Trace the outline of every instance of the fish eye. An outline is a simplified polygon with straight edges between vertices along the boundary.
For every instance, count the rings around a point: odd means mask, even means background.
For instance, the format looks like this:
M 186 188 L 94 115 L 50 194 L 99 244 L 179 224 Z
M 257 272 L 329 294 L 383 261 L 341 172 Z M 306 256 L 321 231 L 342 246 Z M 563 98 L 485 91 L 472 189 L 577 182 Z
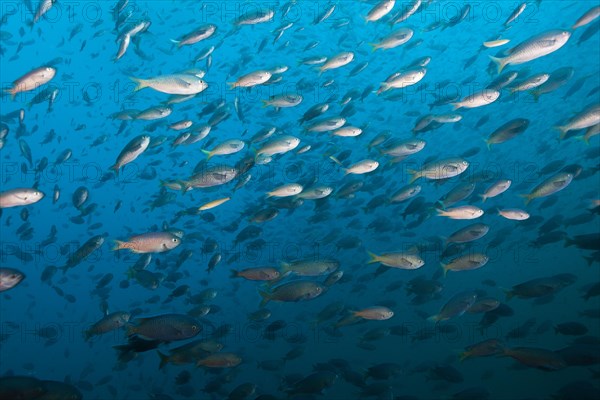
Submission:
M 178 239 L 176 238 L 172 238 L 173 243 L 177 243 Z
M 192 327 L 191 327 L 193 331 L 196 331 L 197 330 L 197 326 L 196 325 L 192 325 Z

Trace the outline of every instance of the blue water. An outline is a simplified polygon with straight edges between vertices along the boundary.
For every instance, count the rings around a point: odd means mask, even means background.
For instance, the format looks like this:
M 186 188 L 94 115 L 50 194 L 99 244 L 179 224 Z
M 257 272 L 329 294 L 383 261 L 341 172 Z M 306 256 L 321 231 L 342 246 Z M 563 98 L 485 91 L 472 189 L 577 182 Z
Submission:
M 531 1 L 515 21 L 503 26 L 519 2 L 425 1 L 414 15 L 390 28 L 388 21 L 410 3 L 397 1 L 391 13 L 376 22 L 364 22 L 375 1 L 312 2 L 130 1 L 119 14 L 112 2 L 57 2 L 32 26 L 38 3 L 2 1 L 0 74 L 3 88 L 36 67 L 52 66 L 57 76 L 35 90 L 2 97 L 0 115 L 8 131 L 0 154 L 2 190 L 35 187 L 46 196 L 35 204 L 1 209 L 1 266 L 21 270 L 26 279 L 0 295 L 0 397 L 9 399 L 26 392 L 27 385 L 12 393 L 5 388 L 13 375 L 68 383 L 79 399 L 226 399 L 240 384 L 253 390 L 234 398 L 413 399 L 588 399 L 600 395 L 600 297 L 581 298 L 599 281 L 598 244 L 564 246 L 577 235 L 598 234 L 599 163 L 600 152 L 597 135 L 586 144 L 578 139 L 586 130 L 573 130 L 561 141 L 556 127 L 600 101 L 600 19 L 572 31 L 568 43 L 550 55 L 502 70 L 519 73 L 515 81 L 502 89 L 499 100 L 483 107 L 457 110 L 462 119 L 416 135 L 411 131 L 421 116 L 453 113 L 451 104 L 429 107 L 437 99 L 466 97 L 483 89 L 499 74 L 488 58 L 550 29 L 568 29 L 598 1 Z M 216 292 L 207 315 L 198 318 L 203 331 L 192 339 L 157 345 L 162 353 L 193 340 L 212 338 L 243 359 L 239 366 L 220 368 L 195 367 L 197 359 L 159 369 L 158 349 L 132 354 L 132 360 L 119 361 L 115 346 L 128 344 L 125 326 L 86 341 L 82 334 L 107 312 L 123 311 L 131 314 L 130 325 L 140 325 L 140 318 L 172 313 L 185 314 L 197 306 L 194 296 L 210 288 Z M 251 322 L 248 315 L 259 310 L 264 283 L 231 277 L 231 271 L 254 267 L 281 267 L 281 263 L 305 259 L 336 260 L 344 276 L 313 300 L 267 303 L 270 319 Z M 245 140 L 245 148 L 236 154 L 215 156 L 197 170 L 252 159 L 265 142 L 249 143 L 255 133 L 270 126 L 278 129 L 272 138 L 289 134 L 301 140 L 299 147 L 250 168 L 248 184 L 234 190 L 243 177 L 212 188 L 195 188 L 184 194 L 160 184 L 188 179 L 209 150 L 227 139 Z M 208 88 L 187 101 L 173 104 L 170 116 L 152 121 L 114 119 L 115 112 L 156 107 L 171 97 L 149 88 L 137 91 L 130 77 L 149 78 L 193 69 L 203 70 Z M 184 231 L 178 248 L 153 255 L 147 270 L 164 274 L 157 288 L 149 289 L 127 275 L 140 256 L 126 250 L 112 251 L 113 241 L 144 233 L 173 229 Z M 483 313 L 465 313 L 437 323 L 429 321 L 456 294 L 469 291 L 501 301 L 505 315 L 482 327 Z M 466 158 L 470 166 L 459 176 L 439 181 L 422 178 L 415 182 L 423 188 L 417 197 L 397 204 L 388 201 L 425 163 L 454 157 Z M 436 201 L 461 182 L 476 183 L 473 193 L 453 206 L 474 205 L 486 212 L 478 220 L 454 220 L 436 215 Z M 332 187 L 332 195 L 287 210 L 264 194 L 288 182 Z M 506 292 L 519 283 L 563 273 L 574 275 L 568 283 L 546 296 L 507 299 Z M 385 130 L 391 139 L 423 139 L 425 149 L 396 163 L 368 143 Z M 208 136 L 195 144 L 174 146 L 178 132 L 168 126 L 187 118 L 196 126 L 207 124 L 219 102 L 227 117 L 212 128 Z M 507 88 L 533 74 L 553 72 L 569 66 L 563 84 L 536 99 L 527 91 L 511 93 Z M 423 79 L 415 85 L 376 95 L 380 83 L 422 57 L 432 57 Z M 579 173 L 565 189 L 525 205 L 521 196 L 566 167 Z M 116 175 L 109 169 L 130 140 L 142 133 L 165 141 L 149 148 Z M 356 137 L 339 137 L 327 132 L 307 132 L 311 121 L 342 115 L 363 133 Z M 368 252 L 418 254 L 426 263 L 417 270 L 390 268 L 369 261 Z M 227 85 L 246 73 L 288 66 L 278 83 L 231 90 Z M 558 367 L 528 366 L 504 354 L 521 347 L 545 349 L 559 359 Z M 484 223 L 490 227 L 486 236 L 463 246 L 445 249 L 444 239 L 470 223 Z M 518 117 L 530 120 L 526 131 L 488 150 L 484 140 L 501 125 Z M 477 270 L 442 273 L 440 262 L 476 252 L 488 255 L 487 264 Z M 377 305 L 389 307 L 395 314 L 388 320 L 366 320 L 338 328 L 334 325 L 354 311 Z M 320 74 L 315 66 L 301 64 L 302 59 L 315 56 L 331 57 L 343 51 L 355 52 L 352 63 Z M 397 28 L 412 28 L 414 37 L 397 48 L 372 52 L 370 46 Z M 503 349 L 495 355 L 458 360 L 465 347 L 488 339 L 500 339 Z M 102 246 L 65 273 L 59 270 L 83 243 L 97 234 L 106 238 Z M 209 23 L 217 26 L 216 33 L 204 41 L 178 48 L 171 41 Z M 115 62 L 120 33 L 145 20 L 152 24 L 133 38 L 125 54 Z M 261 101 L 280 94 L 302 94 L 301 104 L 287 108 L 262 107 Z M 329 155 L 346 167 L 367 158 L 380 162 L 375 172 L 349 176 Z M 235 27 L 234 20 L 254 10 L 275 11 L 269 22 Z M 513 181 L 508 191 L 483 203 L 478 196 L 499 178 Z M 418 297 L 406 290 L 417 279 L 430 279 L 442 290 Z M 299 125 L 304 112 L 317 103 L 329 103 L 329 109 L 316 119 Z M 281 206 L 276 218 L 259 224 L 248 221 L 256 211 Z M 531 216 L 523 221 L 504 219 L 497 209 L 521 208 Z M 366 370 L 381 363 L 395 363 L 390 375 L 378 380 Z M 34 96 L 51 86 L 59 90 L 49 111 L 49 98 L 29 106 Z M 225 197 L 232 199 L 211 210 L 181 215 L 185 211 Z M 78 211 L 73 204 L 72 194 L 83 185 L 90 197 Z M 351 197 L 339 196 L 339 188 L 355 179 L 363 184 Z M 320 387 L 297 382 L 314 373 L 331 378 Z M 277 285 L 302 279 L 321 284 L 327 275 L 309 277 L 287 276 Z M 569 335 L 555 326 L 574 322 L 587 328 Z M 498 48 L 484 48 L 483 41 L 507 38 L 511 42 Z M 332 303 L 338 311 L 320 321 L 316 315 Z M 248 225 L 259 228 L 252 238 L 237 237 Z M 73 156 L 59 165 L 54 161 L 67 148 Z M 24 158 L 19 142 L 29 145 L 33 162 Z M 166 302 L 172 292 L 184 284 L 190 289 Z M 208 46 L 216 46 L 210 57 L 195 61 Z M 419 196 L 424 202 L 410 213 L 405 209 Z M 222 259 L 210 272 L 207 265 L 219 253 Z M 333 4 L 335 8 L 327 19 L 314 24 Z M 350 71 L 366 61 L 367 68 L 351 76 Z M 177 260 L 186 251 L 192 255 L 178 267 Z M 151 203 L 161 196 L 171 196 L 163 204 Z M 123 24 L 114 18 L 132 14 Z M 464 20 L 456 17 L 470 5 Z M 49 165 L 37 168 L 45 156 Z M 55 239 L 46 241 L 55 226 Z M 51 130 L 56 135 L 42 144 Z

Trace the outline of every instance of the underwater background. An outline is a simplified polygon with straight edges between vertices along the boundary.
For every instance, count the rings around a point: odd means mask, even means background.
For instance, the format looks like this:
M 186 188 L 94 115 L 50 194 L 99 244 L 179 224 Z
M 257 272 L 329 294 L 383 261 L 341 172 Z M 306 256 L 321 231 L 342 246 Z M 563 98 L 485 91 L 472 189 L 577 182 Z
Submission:
M 599 173 L 600 25 L 598 1 L 183 1 L 4 1 L 0 2 L 1 151 L 0 227 L 0 399 L 596 399 L 600 394 L 600 177 Z M 556 40 L 535 35 L 558 30 L 569 39 L 549 54 L 530 56 Z M 490 57 L 513 57 L 522 51 L 529 60 L 500 67 Z M 397 42 L 386 50 L 382 44 L 395 31 Z

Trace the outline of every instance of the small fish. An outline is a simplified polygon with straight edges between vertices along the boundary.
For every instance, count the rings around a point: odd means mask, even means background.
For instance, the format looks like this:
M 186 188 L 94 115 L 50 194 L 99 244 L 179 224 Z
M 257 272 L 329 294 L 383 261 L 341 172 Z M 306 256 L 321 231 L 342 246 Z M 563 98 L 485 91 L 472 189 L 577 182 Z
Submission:
M 53 79 L 56 73 L 56 69 L 49 67 L 42 67 L 35 69 L 22 76 L 13 82 L 12 88 L 4 90 L 10 94 L 13 100 L 18 93 L 35 90 Z M 47 2 L 51 2 L 54 0 L 43 0 L 42 3 Z
M 498 66 L 498 73 L 501 73 L 505 66 L 522 64 L 550 54 L 558 50 L 565 45 L 571 36 L 571 32 L 563 30 L 552 30 L 536 35 L 526 40 L 508 51 L 509 56 L 503 57 L 498 57 L 490 56 L 490 59 Z
M 187 74 L 181 72 L 180 74 L 164 75 L 147 79 L 143 79 L 131 77 L 131 78 L 137 85 L 134 91 L 138 91 L 147 88 L 151 88 L 156 91 L 163 93 L 175 95 L 194 95 L 203 91 L 208 87 L 207 83 L 195 74 L 191 73 Z
M 325 292 L 326 287 L 318 283 L 310 281 L 299 280 L 297 281 L 289 282 L 275 287 L 272 291 L 268 292 L 261 290 L 259 292 L 262 298 L 261 306 L 263 306 L 270 301 L 289 302 L 295 302 L 313 299 Z
M 171 250 L 177 247 L 181 242 L 181 238 L 169 232 L 153 232 L 149 233 L 133 236 L 127 241 L 123 241 L 115 240 L 115 245 L 112 251 L 127 249 L 134 253 L 138 253 L 142 254 L 147 253 L 158 253 Z
M 118 311 L 106 315 L 101 319 L 95 323 L 88 329 L 84 333 L 84 337 L 86 341 L 90 340 L 93 336 L 100 335 L 104 334 L 117 329 L 124 327 L 129 321 L 131 314 L 123 311 Z
M 25 274 L 18 270 L 13 268 L 1 267 L 0 270 L 0 292 L 7 291 L 15 287 L 25 279 Z
M 13 207 L 20 206 L 24 206 L 36 203 L 44 198 L 44 193 L 36 189 L 32 188 L 16 188 L 0 192 L 0 209 Z
M 163 314 L 158 316 L 143 318 L 136 318 L 135 322 L 138 324 L 128 324 L 127 331 L 128 336 L 136 335 L 147 340 L 157 340 L 167 342 L 189 339 L 199 334 L 202 330 L 202 325 L 195 318 L 182 314 Z
M 119 174 L 119 170 L 126 165 L 132 162 L 147 149 L 150 143 L 150 137 L 147 135 L 140 135 L 131 140 L 123 149 L 118 156 L 116 161 L 114 165 L 110 167 L 115 173 L 117 175 Z

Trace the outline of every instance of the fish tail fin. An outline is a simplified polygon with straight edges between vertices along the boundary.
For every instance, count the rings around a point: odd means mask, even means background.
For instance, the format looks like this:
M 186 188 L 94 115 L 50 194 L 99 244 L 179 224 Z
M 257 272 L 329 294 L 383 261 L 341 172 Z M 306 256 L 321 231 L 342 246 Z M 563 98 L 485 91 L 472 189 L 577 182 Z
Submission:
M 113 171 L 114 171 L 115 174 L 118 178 L 119 174 L 119 166 L 116 164 L 115 164 L 108 168 Z
M 270 104 L 268 100 L 261 100 L 262 104 L 261 107 L 264 108 L 268 107 Z
M 137 272 L 134 268 L 130 268 L 126 271 L 126 275 L 128 280 L 132 279 L 136 276 L 136 272 Z
M 442 262 L 441 261 L 440 265 L 443 271 L 443 273 L 444 279 L 447 275 L 447 273 L 449 269 L 448 264 L 446 264 Z
M 515 295 L 513 291 L 509 289 L 503 289 L 505 288 L 501 289 L 504 291 L 506 297 L 506 301 L 508 301 L 514 297 Z
M 83 337 L 86 342 L 90 340 L 93 335 L 90 329 L 83 331 Z
M 177 183 L 179 183 L 181 187 L 181 193 L 184 194 L 188 191 L 190 190 L 190 186 L 189 186 L 188 182 L 179 180 L 177 180 Z
M 261 302 L 260 303 L 260 307 L 264 307 L 271 299 L 272 298 L 271 294 L 263 290 L 260 290 L 259 288 L 259 293 L 262 298 Z
M 378 50 L 379 47 L 377 43 L 369 43 L 367 44 L 371 47 L 371 51 L 372 53 Z
M 459 102 L 455 102 L 454 103 L 450 103 L 452 106 L 454 111 L 455 110 L 462 108 L 462 104 Z
M 466 359 L 469 358 L 470 355 L 468 351 L 464 351 L 459 354 L 459 361 L 462 362 Z
M 589 146 L 589 139 L 584 135 L 579 135 L 581 136 L 576 136 L 575 139 L 583 142 L 587 145 Z
M 235 278 L 239 277 L 239 272 L 240 271 L 233 269 L 229 272 L 231 272 L 230 277 L 231 278 Z
M 149 86 L 146 80 L 138 78 L 132 77 L 129 78 L 133 81 L 138 85 L 134 88 L 134 92 L 136 92 Z
M 207 160 L 211 160 L 210 159 L 213 155 L 214 154 L 210 151 L 205 149 L 201 149 L 201 152 L 207 155 Z
M 17 93 L 17 89 L 15 86 L 14 88 L 4 89 L 4 92 L 9 93 L 11 96 L 11 100 L 15 101 L 14 100 L 15 98 Z
M 489 139 L 483 139 L 483 140 L 486 144 L 487 149 L 490 150 L 491 150 L 492 143 L 491 142 Z
M 368 254 L 370 258 L 368 262 L 366 263 L 369 264 L 376 263 L 380 261 L 380 257 L 375 254 L 369 251 L 367 251 Z
M 283 276 L 291 272 L 291 266 L 290 264 L 285 262 L 281 262 L 280 265 L 280 275 Z
M 438 214 L 436 215 L 441 216 L 447 216 L 447 212 L 445 210 L 438 208 L 434 209 L 436 210 Z
M 588 267 L 591 267 L 592 263 L 593 265 L 594 259 L 594 258 L 590 256 L 584 256 L 583 258 L 585 259 L 588 265 Z M 585 300 L 587 301 L 587 297 Z
M 342 166 L 342 164 L 337 158 L 333 156 L 329 156 L 328 158 L 330 159 L 337 164 L 337 165 Z
M 502 58 L 491 56 L 489 56 L 492 62 L 493 62 L 497 65 L 498 71 L 498 73 L 499 75 L 507 64 L 507 62 L 506 58 Z
M 487 198 L 488 197 L 484 194 L 479 194 L 478 196 L 480 197 L 482 202 L 485 202 Z
M 575 241 L 567 236 L 564 240 L 564 247 L 569 247 L 575 244 Z
M 438 323 L 441 319 L 439 315 L 440 314 L 435 314 L 437 315 L 433 315 L 427 318 L 427 321 L 432 322 Z
M 181 42 L 179 40 L 171 39 L 169 40 L 174 44 L 176 44 L 179 49 L 181 46 Z
M 518 196 L 525 198 L 525 205 L 528 205 L 533 199 L 534 198 L 532 194 L 522 194 Z
M 157 351 L 158 355 L 159 355 L 160 359 L 159 369 L 161 369 L 170 362 L 170 357 L 169 356 L 164 354 L 160 351 Z
M 410 169 L 409 168 L 407 172 L 411 175 L 410 181 L 409 179 L 409 184 L 411 184 L 415 181 L 421 177 L 420 172 L 415 170 Z
M 231 90 L 236 88 L 237 86 L 237 82 L 227 82 L 227 85 L 229 85 L 229 89 Z
M 559 138 L 561 141 L 565 137 L 568 131 L 568 127 L 566 126 L 555 126 L 555 129 L 559 130 L 560 133 Z
M 114 245 L 112 249 L 112 251 L 116 251 L 121 250 L 126 248 L 126 242 L 118 240 L 114 240 Z

